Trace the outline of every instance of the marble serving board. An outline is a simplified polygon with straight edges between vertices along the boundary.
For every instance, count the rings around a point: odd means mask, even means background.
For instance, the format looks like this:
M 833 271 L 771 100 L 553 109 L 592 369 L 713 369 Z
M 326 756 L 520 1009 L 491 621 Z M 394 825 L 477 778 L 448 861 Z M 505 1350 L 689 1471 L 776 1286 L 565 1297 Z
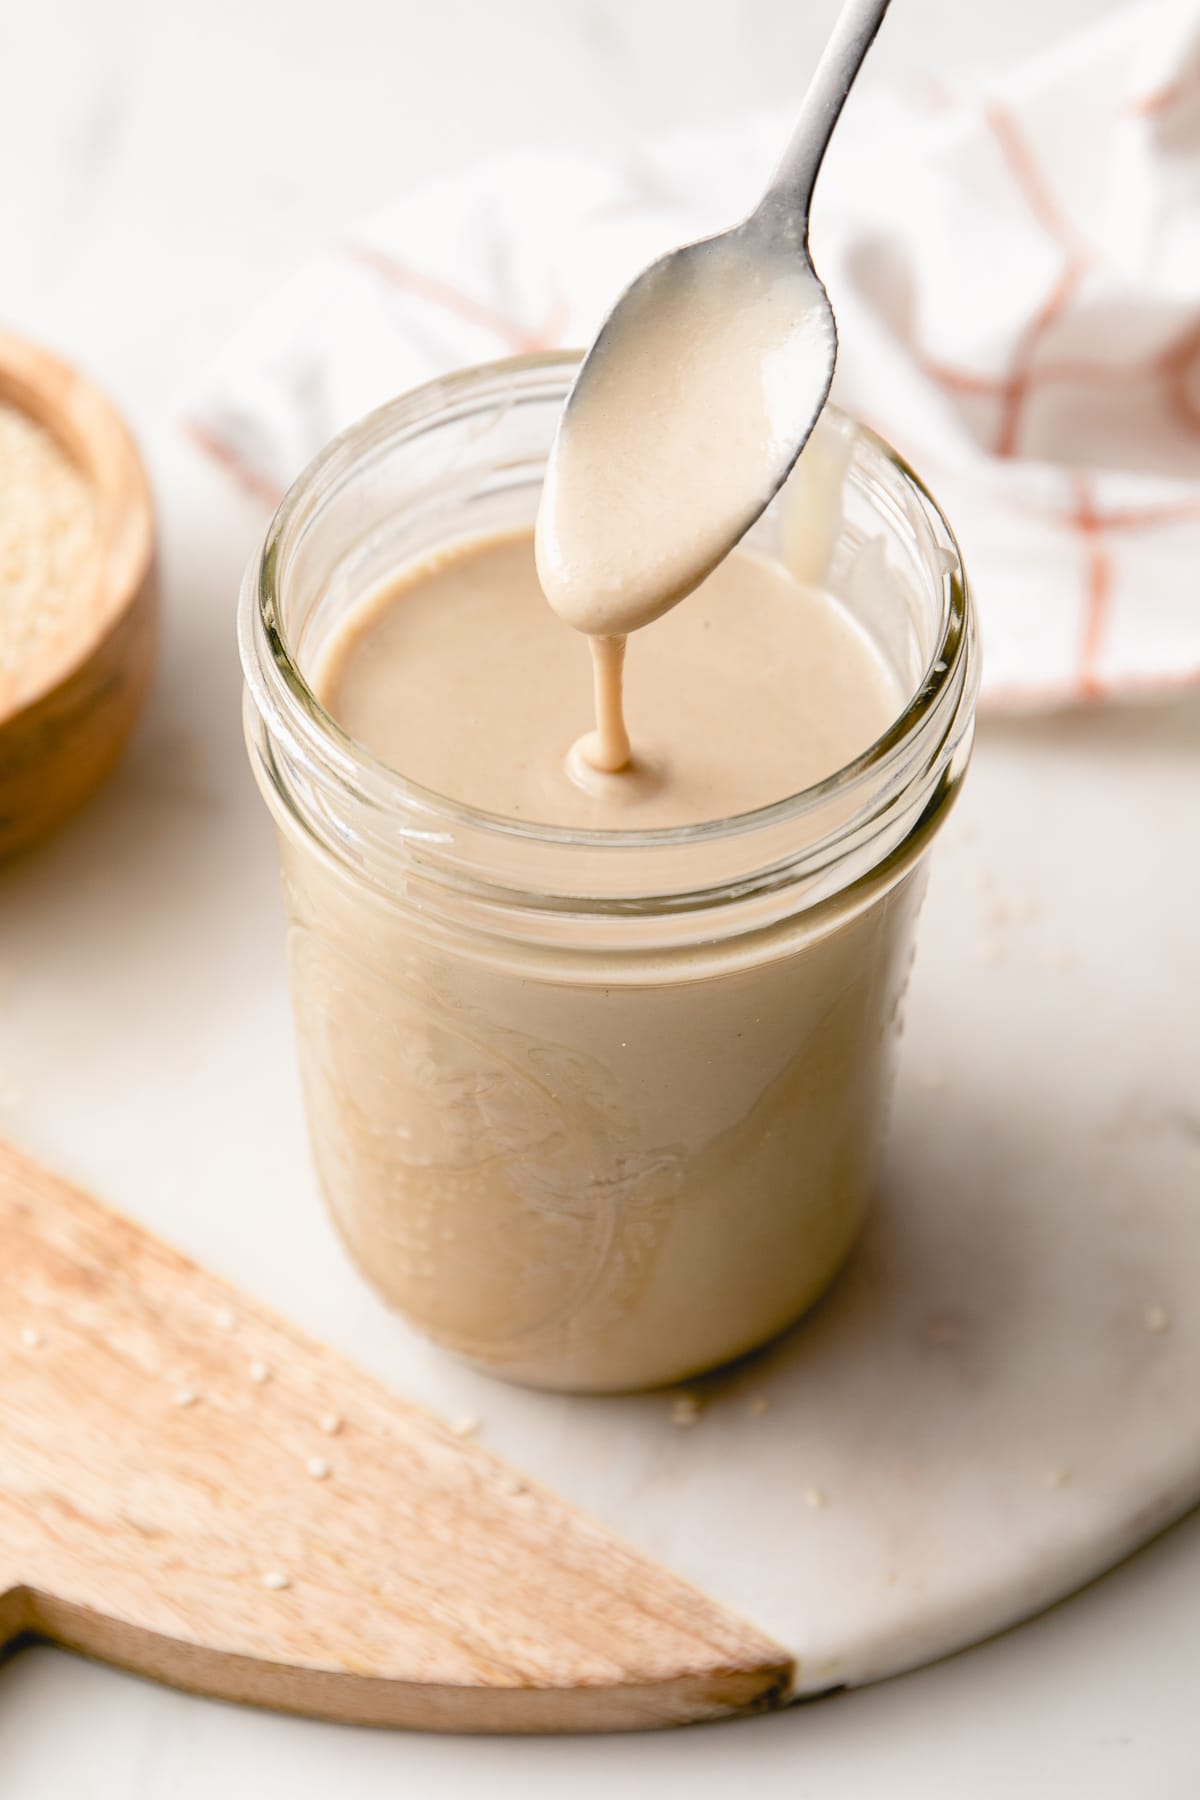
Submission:
M 309 1165 L 295 1073 L 271 832 L 244 766 L 227 621 L 193 616 L 181 625 L 173 680 L 115 785 L 56 843 L 0 873 L 0 1131 L 344 1351 L 398 1391 L 454 1418 L 475 1414 L 479 1438 L 780 1641 L 798 1657 L 800 1694 L 874 1680 L 983 1637 L 1042 1607 L 1109 1566 L 1200 1497 L 1200 1053 L 1196 803 L 1200 707 L 1195 699 L 1125 712 L 985 727 L 964 797 L 938 849 L 911 992 L 886 1183 L 865 1240 L 833 1294 L 808 1322 L 763 1354 L 686 1391 L 620 1399 L 573 1399 L 510 1389 L 439 1354 L 390 1316 L 351 1270 L 324 1217 Z

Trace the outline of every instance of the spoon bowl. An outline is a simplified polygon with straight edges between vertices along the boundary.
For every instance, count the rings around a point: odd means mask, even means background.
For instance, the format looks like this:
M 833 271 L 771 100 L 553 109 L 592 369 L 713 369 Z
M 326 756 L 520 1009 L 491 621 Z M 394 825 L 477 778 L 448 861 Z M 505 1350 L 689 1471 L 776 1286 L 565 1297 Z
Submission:
M 594 638 L 623 636 L 657 618 L 701 583 L 759 517 L 793 468 L 829 395 L 838 340 L 832 307 L 808 253 L 808 222 L 812 192 L 834 124 L 887 8 L 888 0 L 846 0 L 806 97 L 792 140 L 767 191 L 750 217 L 730 230 L 670 252 L 636 277 L 611 310 L 583 363 L 567 401 L 548 469 L 537 526 L 537 568 L 547 599 L 562 619 Z
M 758 214 L 729 232 L 673 251 L 640 274 L 618 300 L 586 357 L 570 395 L 548 471 L 536 539 L 539 573 L 550 603 L 567 622 L 592 636 L 621 636 L 657 618 L 698 585 L 759 516 L 792 467 L 828 396 L 837 346 L 832 307 L 802 245 L 781 243 Z

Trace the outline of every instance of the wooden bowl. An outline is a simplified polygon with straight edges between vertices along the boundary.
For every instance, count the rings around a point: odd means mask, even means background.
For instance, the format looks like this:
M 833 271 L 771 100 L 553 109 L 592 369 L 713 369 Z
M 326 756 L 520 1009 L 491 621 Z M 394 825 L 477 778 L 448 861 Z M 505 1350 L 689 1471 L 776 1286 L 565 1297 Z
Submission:
M 0 688 L 0 858 L 27 847 L 75 811 L 111 772 L 130 735 L 148 687 L 157 639 L 153 508 L 145 472 L 129 432 L 104 395 L 77 372 L 41 348 L 0 331 L 0 403 L 19 409 L 50 432 L 88 481 L 96 503 L 96 529 L 76 594 L 73 583 L 61 630 Z

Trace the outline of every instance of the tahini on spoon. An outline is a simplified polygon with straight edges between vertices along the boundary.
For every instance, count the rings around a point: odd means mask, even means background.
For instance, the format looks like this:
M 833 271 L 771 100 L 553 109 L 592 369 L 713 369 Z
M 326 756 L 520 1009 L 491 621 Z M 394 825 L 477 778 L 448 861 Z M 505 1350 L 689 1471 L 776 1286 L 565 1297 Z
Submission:
M 704 580 L 760 516 L 791 471 L 830 393 L 837 349 L 835 316 L 809 253 L 809 214 L 815 182 L 843 105 L 886 12 L 889 0 L 846 0 L 807 92 L 795 130 L 767 191 L 745 221 L 727 231 L 671 251 L 642 271 L 613 306 L 580 368 L 566 403 L 547 471 L 537 528 L 537 568 L 548 600 L 559 616 L 591 638 L 595 665 L 598 731 L 580 746 L 587 763 L 604 773 L 622 770 L 630 755 L 619 699 L 624 637 L 660 616 Z

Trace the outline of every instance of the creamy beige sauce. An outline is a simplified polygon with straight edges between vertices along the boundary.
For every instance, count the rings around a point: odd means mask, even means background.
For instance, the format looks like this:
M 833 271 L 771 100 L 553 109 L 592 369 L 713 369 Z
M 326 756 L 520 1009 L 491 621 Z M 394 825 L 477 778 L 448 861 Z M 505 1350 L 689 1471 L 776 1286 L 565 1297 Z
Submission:
M 439 1341 L 509 1377 L 567 1389 L 620 1389 L 679 1379 L 747 1350 L 784 1326 L 819 1295 L 855 1238 L 873 1183 L 918 881 L 790 921 L 746 949 L 696 941 L 653 960 L 527 944 L 519 951 L 424 928 L 421 902 L 351 883 L 280 819 L 301 1062 L 317 1166 L 338 1227 L 369 1278 L 410 1320 Z M 627 773 L 605 774 L 568 756 L 590 697 L 585 645 L 545 607 L 527 533 L 471 542 L 401 573 L 346 620 L 315 676 L 318 693 L 343 727 L 387 764 L 439 794 L 516 819 L 601 828 L 676 825 L 748 811 L 822 778 L 862 751 L 894 718 L 902 697 L 874 649 L 836 602 L 750 550 L 737 549 L 690 597 L 639 635 L 627 675 L 637 754 Z
M 537 527 L 537 568 L 547 599 L 559 618 L 590 636 L 621 636 L 646 626 L 690 592 L 724 556 L 762 509 L 823 404 L 832 349 L 827 302 L 816 279 L 801 266 L 764 263 L 736 249 L 702 249 L 700 257 L 679 256 L 642 278 L 620 304 L 620 325 L 606 332 L 587 360 L 562 420 L 546 476 Z
M 632 747 L 624 714 L 624 672 L 627 639 L 623 636 L 591 636 L 588 641 L 592 665 L 595 727 L 573 746 L 567 765 L 572 777 L 583 786 L 588 786 L 588 770 L 611 775 L 633 770 Z
M 551 1388 L 614 1391 L 682 1379 L 749 1350 L 790 1323 L 821 1294 L 855 1238 L 873 1191 L 921 878 L 911 875 L 864 907 L 829 909 L 774 936 L 749 960 L 697 950 L 640 968 L 621 954 L 489 956 L 487 944 L 423 928 L 420 906 L 344 877 L 279 811 L 289 951 L 307 1115 L 319 1175 L 337 1227 L 369 1281 L 422 1332 L 501 1375 Z
M 583 367 L 564 414 L 549 463 L 537 525 L 537 564 L 543 590 L 555 613 L 593 641 L 597 729 L 577 745 L 575 760 L 612 773 L 630 765 L 630 746 L 621 711 L 621 640 L 675 606 L 717 565 L 765 506 L 824 402 L 833 355 L 832 321 L 822 288 L 802 262 L 766 257 L 738 234 L 730 241 L 692 247 L 647 270 L 622 298 Z
M 380 759 L 423 787 L 487 811 L 541 823 L 623 829 L 689 824 L 755 810 L 823 779 L 864 751 L 887 728 L 901 706 L 899 688 L 870 642 L 836 602 L 753 551 L 738 550 L 708 576 L 686 605 L 673 610 L 640 635 L 626 672 L 627 710 L 638 748 L 628 772 L 611 775 L 575 746 L 589 703 L 589 663 L 578 635 L 564 629 L 542 600 L 529 533 L 471 543 L 409 570 L 358 610 L 332 646 L 315 680 L 320 698 L 342 726 Z
M 381 1293 L 431 1336 L 505 1375 L 559 1388 L 618 1389 L 680 1379 L 750 1349 L 794 1319 L 824 1288 L 855 1237 L 873 1182 L 920 879 L 908 876 L 723 944 L 695 923 L 668 954 L 571 953 L 562 936 L 502 945 L 428 928 L 421 897 L 350 882 L 279 814 L 303 1077 L 317 1165 L 338 1227 Z M 904 697 L 874 644 L 824 587 L 838 532 L 848 439 L 814 440 L 779 507 L 781 561 L 731 546 L 770 497 L 783 448 L 807 435 L 829 349 L 806 277 L 758 284 L 731 263 L 713 288 L 689 287 L 685 265 L 647 298 L 640 329 L 607 359 L 561 426 L 535 537 L 527 532 L 464 543 L 399 572 L 340 624 L 311 679 L 341 727 L 386 764 L 437 795 L 514 820 L 610 831 L 688 825 L 746 814 L 819 782 L 863 753 L 894 721 Z M 596 729 L 579 736 L 592 702 Z

